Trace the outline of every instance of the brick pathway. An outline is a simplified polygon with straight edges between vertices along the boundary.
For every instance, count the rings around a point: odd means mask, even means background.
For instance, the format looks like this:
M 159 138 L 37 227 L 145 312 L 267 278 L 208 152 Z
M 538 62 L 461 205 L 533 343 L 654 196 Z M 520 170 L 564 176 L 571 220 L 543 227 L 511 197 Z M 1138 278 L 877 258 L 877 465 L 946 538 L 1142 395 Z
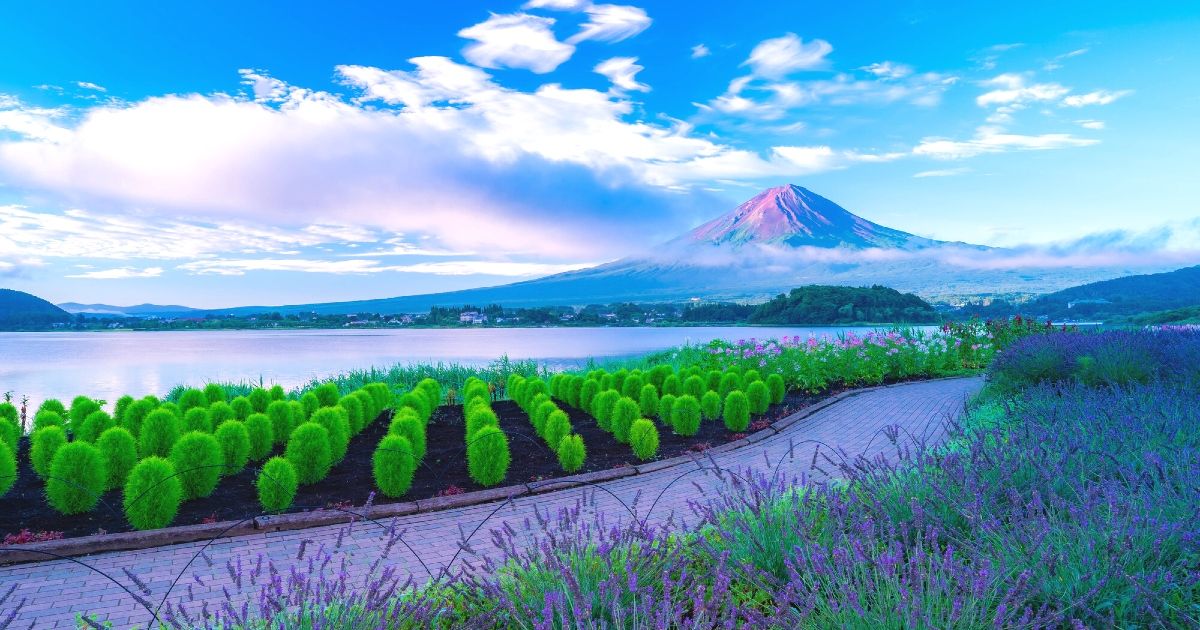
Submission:
M 154 618 L 121 585 L 137 594 L 140 590 L 121 569 L 132 568 L 151 594 L 146 598 L 156 606 L 166 595 L 171 602 L 184 597 L 189 583 L 196 598 L 218 605 L 225 600 L 224 586 L 236 592 L 226 568 L 227 559 L 252 564 L 260 554 L 284 569 L 294 563 L 302 543 L 309 549 L 337 544 L 351 576 L 361 577 L 375 564 L 390 535 L 379 526 L 361 521 L 347 531 L 347 526 L 332 526 L 221 539 L 209 543 L 205 552 L 212 564 L 195 557 L 205 543 L 193 543 L 0 568 L 0 598 L 15 584 L 17 589 L 0 607 L 0 627 L 18 601 L 26 600 L 11 628 L 75 628 L 77 612 L 88 612 L 95 620 L 111 622 L 113 628 L 146 627 Z M 676 524 L 692 516 L 686 501 L 700 497 L 699 488 L 714 489 L 727 482 L 700 470 L 679 480 L 685 468 L 677 467 L 602 483 L 605 492 L 576 488 L 518 498 L 507 504 L 487 504 L 396 518 L 396 524 L 405 531 L 403 541 L 421 553 L 419 559 L 404 545 L 395 545 L 385 563 L 422 580 L 453 562 L 478 562 L 478 557 L 459 552 L 460 528 L 480 532 L 470 540 L 473 551 L 479 554 L 495 553 L 489 532 L 507 521 L 519 529 L 535 508 L 543 511 L 576 505 L 584 492 L 592 505 L 614 519 L 629 518 L 629 506 L 635 507 L 638 517 L 660 522 L 673 515 Z M 964 378 L 903 385 L 867 391 L 824 408 L 765 441 L 713 456 L 719 466 L 729 469 L 763 468 L 766 460 L 794 473 L 812 474 L 809 468 L 816 443 L 842 448 L 850 454 L 890 454 L 894 451 L 882 430 L 893 425 L 914 436 L 937 438 L 946 419 L 959 413 L 966 398 L 982 386 L 981 378 Z M 193 573 L 204 579 L 204 588 L 193 581 Z M 177 575 L 184 577 L 172 588 Z

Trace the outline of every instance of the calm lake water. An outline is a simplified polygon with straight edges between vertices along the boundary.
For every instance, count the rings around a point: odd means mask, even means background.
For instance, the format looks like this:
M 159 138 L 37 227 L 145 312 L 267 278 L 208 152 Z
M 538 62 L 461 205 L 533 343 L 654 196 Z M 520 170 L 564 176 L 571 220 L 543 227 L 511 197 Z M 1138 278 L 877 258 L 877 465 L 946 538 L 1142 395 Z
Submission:
M 701 344 L 714 339 L 768 338 L 786 335 L 816 336 L 873 330 L 865 327 L 773 328 L 704 327 L 700 328 L 494 328 L 460 329 L 220 331 L 0 333 L 0 392 L 12 392 L 16 398 L 28 394 L 33 406 L 49 396 L 67 401 L 82 393 L 111 402 L 122 395 L 164 394 L 177 384 L 200 385 L 210 381 L 261 381 L 293 388 L 315 377 L 326 377 L 350 370 L 422 362 L 456 362 L 464 364 L 485 364 L 505 354 L 514 359 L 536 359 L 557 367 L 578 364 L 590 358 L 604 359 L 635 355 L 686 343 Z

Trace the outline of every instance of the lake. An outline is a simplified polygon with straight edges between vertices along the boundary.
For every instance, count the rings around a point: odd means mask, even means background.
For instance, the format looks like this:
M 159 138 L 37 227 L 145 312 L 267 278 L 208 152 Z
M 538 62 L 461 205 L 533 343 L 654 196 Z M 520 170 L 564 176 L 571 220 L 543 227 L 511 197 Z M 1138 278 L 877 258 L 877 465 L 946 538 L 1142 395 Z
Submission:
M 559 367 L 577 365 L 591 358 L 617 358 L 645 353 L 686 343 L 703 344 L 715 339 L 768 338 L 786 335 L 817 336 L 874 330 L 870 327 L 694 327 L 690 328 L 510 328 L 355 330 L 253 330 L 213 331 L 0 333 L 0 393 L 11 391 L 16 399 L 27 394 L 33 407 L 49 396 L 68 402 L 79 393 L 111 402 L 122 395 L 164 394 L 177 384 L 197 386 L 210 381 L 257 381 L 293 388 L 312 379 L 331 376 L 350 370 L 422 362 L 453 362 L 482 365 L 506 354 L 513 359 L 534 359 Z

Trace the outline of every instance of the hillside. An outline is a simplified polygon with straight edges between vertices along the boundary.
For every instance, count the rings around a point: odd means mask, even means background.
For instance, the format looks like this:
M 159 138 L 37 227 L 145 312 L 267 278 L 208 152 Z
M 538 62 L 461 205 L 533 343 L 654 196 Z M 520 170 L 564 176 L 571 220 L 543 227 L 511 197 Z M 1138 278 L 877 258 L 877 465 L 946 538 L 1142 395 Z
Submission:
M 749 315 L 747 321 L 752 324 L 777 325 L 847 324 L 867 322 L 912 323 L 929 323 L 938 321 L 939 317 L 930 304 L 913 294 L 906 294 L 883 286 L 862 287 L 826 286 L 814 285 L 794 289 L 789 293 L 780 295 L 770 301 L 760 305 Z
M 0 329 L 7 330 L 15 330 L 31 328 L 40 328 L 71 320 L 71 315 L 64 310 L 45 300 L 24 292 L 8 289 L 0 289 Z

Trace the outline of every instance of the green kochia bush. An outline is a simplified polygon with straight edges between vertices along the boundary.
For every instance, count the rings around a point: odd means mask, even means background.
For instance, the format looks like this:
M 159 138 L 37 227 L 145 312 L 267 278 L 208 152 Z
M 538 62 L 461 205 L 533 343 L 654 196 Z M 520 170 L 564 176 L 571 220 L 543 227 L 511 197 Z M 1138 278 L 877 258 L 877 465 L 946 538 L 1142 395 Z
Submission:
M 347 397 L 358 401 L 361 408 L 361 415 L 362 421 L 359 431 L 374 423 L 382 411 L 382 408 L 378 407 L 374 397 L 365 389 L 358 389 L 347 396 Z
M 142 422 L 147 415 L 155 409 L 156 403 L 144 398 L 135 401 L 129 405 L 121 418 L 121 425 L 128 430 L 136 437 L 140 434 Z
M 70 515 L 91 511 L 98 503 L 104 490 L 107 474 L 104 458 L 96 447 L 86 442 L 73 442 L 64 445 L 55 452 L 46 485 L 46 493 L 48 502 L 53 509 L 65 515 Z
M 181 483 L 172 465 L 167 459 L 155 456 L 151 456 L 140 461 L 130 473 L 124 487 L 123 507 L 127 519 L 135 529 L 144 530 L 166 527 L 173 521 L 178 511 L 183 495 Z
M 707 389 L 703 379 L 698 376 L 690 376 L 683 382 L 683 393 L 692 397 L 698 400 Z
M 229 404 L 234 412 L 236 420 L 245 420 L 250 414 L 254 413 L 254 409 L 253 405 L 247 397 L 243 396 L 237 396 Z
M 611 419 L 613 410 L 616 403 L 620 397 L 619 393 L 614 390 L 605 390 L 597 395 L 593 402 L 593 407 L 592 412 L 596 420 L 599 427 L 607 431 L 611 431 Z
M 88 415 L 75 429 L 75 439 L 89 443 L 93 442 L 106 430 L 115 426 L 115 420 L 106 412 L 102 410 L 97 410 Z
M 256 480 L 256 487 L 260 504 L 266 513 L 279 513 L 289 508 L 293 503 L 298 487 L 298 474 L 294 465 L 287 458 L 277 456 L 270 459 L 265 463 Z
M 191 388 L 183 391 L 178 398 L 178 404 L 182 413 L 186 416 L 187 412 L 194 408 L 201 408 L 206 407 L 210 402 L 204 392 L 198 389 Z
M 123 487 L 129 473 L 138 461 L 136 440 L 128 430 L 122 427 L 114 427 L 103 432 L 95 443 L 105 460 L 107 475 L 105 489 L 110 490 Z
M 141 457 L 156 456 L 166 456 L 181 433 L 180 421 L 175 414 L 168 410 L 159 408 L 151 412 L 144 418 L 139 435 L 139 453 Z
M 750 403 L 746 394 L 734 389 L 725 399 L 723 409 L 724 425 L 732 432 L 742 432 L 748 427 L 750 414 Z
M 635 455 L 643 461 L 651 459 L 657 454 L 659 443 L 659 435 L 657 429 L 652 421 L 644 419 L 639 419 L 631 424 L 629 431 L 629 441 Z
M 375 484 L 384 495 L 393 498 L 401 497 L 411 488 L 417 461 L 411 444 L 406 437 L 398 435 L 387 435 L 379 444 L 373 455 L 372 466 Z
M 705 389 L 709 391 L 718 392 L 720 387 L 720 382 L 723 375 L 720 370 L 710 370 L 705 375 Z
M 215 490 L 224 467 L 224 457 L 222 447 L 216 437 L 200 431 L 193 431 L 185 434 L 176 441 L 171 450 L 169 458 L 178 475 L 185 500 L 209 496 Z
M 135 400 L 131 395 L 124 395 L 118 398 L 114 406 L 113 418 L 120 424 L 123 420 L 124 415 L 128 408 Z
M 560 441 L 556 452 L 561 468 L 568 473 L 572 473 L 576 472 L 582 468 L 586 457 L 586 449 L 582 436 L 576 434 L 564 436 Z
M 51 410 L 43 410 L 36 413 L 33 422 L 33 430 L 35 431 L 50 426 L 60 426 L 65 428 L 66 423 L 63 417 L 58 413 Z
M 415 459 L 418 463 L 424 460 L 427 446 L 427 438 L 425 425 L 412 413 L 399 415 L 390 423 L 388 431 L 389 435 L 396 435 L 404 437 L 409 441 Z
M 499 421 L 497 416 L 491 408 L 484 406 L 484 407 L 476 409 L 469 414 L 466 420 L 466 435 L 468 438 L 484 426 L 494 426 L 498 427 Z
M 19 449 L 19 443 L 21 435 L 21 428 L 17 423 L 4 419 L 0 419 L 0 442 L 6 444 L 15 454 Z
M 281 385 L 275 384 L 268 391 L 271 401 L 277 401 L 284 400 L 286 396 L 286 392 Z
M 742 375 L 743 383 L 747 386 L 753 382 L 762 380 L 760 373 L 754 369 L 750 369 L 745 371 Z
M 642 377 L 637 375 L 630 375 L 623 380 L 621 387 L 622 396 L 637 400 L 645 383 Z
M 86 396 L 78 396 L 73 399 L 69 413 L 70 421 L 70 427 L 73 431 L 92 413 L 101 409 L 100 404 Z
M 782 402 L 787 394 L 786 385 L 782 377 L 778 374 L 772 373 L 765 378 L 765 383 L 770 393 L 770 402 L 773 404 L 778 404 Z
M 671 421 L 671 415 L 675 404 L 678 399 L 676 395 L 666 394 L 662 396 L 659 402 L 657 417 L 661 419 L 664 422 L 669 424 Z
M 544 432 L 547 419 L 552 412 L 559 411 L 558 406 L 552 401 L 547 399 L 536 406 L 531 417 L 531 421 L 537 433 L 542 437 L 546 436 Z
M 225 475 L 235 474 L 243 469 L 247 463 L 251 446 L 248 431 L 242 422 L 235 420 L 228 420 L 217 427 L 213 434 L 221 446 Z
M 328 430 L 319 423 L 310 421 L 305 423 L 294 429 L 285 449 L 285 457 L 296 468 L 299 483 L 306 485 L 319 482 L 327 476 L 333 460 Z
M 331 407 L 335 405 L 340 397 L 340 392 L 337 385 L 333 383 L 326 383 L 317 387 L 312 391 L 318 399 L 320 407 Z
M 350 436 L 358 435 L 364 427 L 365 410 L 363 408 L 360 399 L 350 396 L 345 396 L 340 399 L 338 405 L 346 411 Z
M 61 401 L 57 399 L 50 398 L 43 401 L 37 410 L 39 413 L 43 411 L 50 411 L 58 414 L 61 418 L 65 418 L 67 415 L 67 409 Z
M 742 379 L 736 372 L 730 371 L 726 371 L 721 378 L 718 391 L 722 398 L 727 398 L 730 392 L 737 390 L 742 390 L 744 385 Z
M 0 420 L 7 421 L 15 424 L 19 424 L 19 413 L 15 406 L 8 402 L 0 402 Z
M 320 401 L 316 394 L 310 391 L 302 395 L 299 401 L 303 406 L 305 413 L 305 418 L 308 418 L 320 408 Z
M 701 407 L 696 398 L 690 395 L 683 395 L 676 400 L 672 408 L 671 417 L 671 424 L 675 433 L 679 435 L 688 437 L 696 435 L 699 429 L 701 417 Z
M 579 403 L 577 407 L 592 414 L 592 404 L 597 395 L 600 391 L 600 384 L 597 380 L 588 378 L 582 383 L 579 398 Z
M 254 388 L 249 393 L 247 397 L 255 413 L 261 413 L 265 412 L 266 408 L 272 400 L 270 393 L 266 390 L 262 388 Z
M 295 400 L 287 401 L 289 412 L 289 420 L 286 433 L 282 437 L 278 434 L 274 437 L 282 443 L 285 443 L 290 436 L 290 433 L 293 429 L 308 420 L 308 416 L 302 403 Z
M 198 431 L 211 434 L 212 426 L 208 410 L 203 407 L 193 407 L 184 413 L 183 431 Z
M 31 437 L 30 462 L 36 474 L 43 479 L 47 478 L 51 471 L 51 464 L 56 451 L 67 443 L 66 433 L 61 426 L 51 425 L 35 431 Z
M 646 384 L 641 389 L 638 399 L 641 416 L 649 418 L 654 417 L 658 415 L 659 398 L 657 390 L 653 384 Z
M 397 402 L 397 407 L 401 409 L 406 407 L 414 410 L 424 423 L 428 423 L 432 415 L 433 409 L 429 406 L 427 398 L 423 395 L 419 394 L 414 391 L 405 394 L 400 397 Z
M 662 387 L 662 395 L 668 395 L 677 396 L 682 393 L 682 382 L 677 374 L 671 374 L 664 379 Z
M 481 428 L 469 438 L 467 449 L 468 459 L 468 472 L 473 480 L 483 486 L 493 486 L 503 481 L 506 475 L 510 462 L 509 444 L 506 436 L 499 428 L 492 426 L 486 426 Z
M 547 444 L 551 448 L 560 443 L 563 437 L 572 433 L 573 429 L 568 415 L 563 411 L 556 409 L 547 415 L 541 435 Z
M 209 404 L 225 401 L 227 395 L 225 389 L 220 385 L 216 383 L 209 383 L 204 387 L 203 391 Z
M 229 404 L 223 401 L 219 401 L 211 404 L 208 408 L 209 423 L 214 429 L 224 423 L 225 421 L 237 419 L 237 415 Z
M 346 454 L 349 442 L 349 421 L 345 410 L 341 407 L 334 406 L 320 408 L 313 416 L 311 420 L 325 427 L 328 432 L 332 458 L 331 463 L 335 464 L 342 461 Z
M 582 393 L 582 387 L 586 379 L 579 376 L 572 376 L 567 387 L 567 402 L 572 406 L 578 408 L 580 404 L 580 397 Z
M 272 402 L 268 405 L 266 413 L 271 423 L 273 440 L 276 444 L 286 442 L 288 436 L 292 428 L 292 409 L 289 401 L 277 400 Z
M 260 413 L 254 413 L 246 419 L 245 424 L 250 444 L 249 457 L 252 461 L 260 461 L 270 454 L 275 441 L 272 422 L 266 414 Z
M 15 451 L 4 441 L 0 441 L 0 497 L 3 497 L 11 488 L 17 480 L 18 471 Z
M 770 394 L 769 390 L 764 382 L 760 380 L 756 380 L 747 385 L 746 394 L 750 404 L 751 413 L 756 415 L 764 413 L 768 410 L 770 403 Z
M 640 417 L 640 409 L 637 402 L 630 398 L 622 397 L 615 403 L 610 424 L 613 437 L 623 443 L 629 443 L 629 430 L 633 422 Z
M 701 413 L 704 419 L 710 421 L 715 420 L 720 417 L 721 413 L 722 403 L 720 395 L 714 391 L 706 391 L 700 400 Z

